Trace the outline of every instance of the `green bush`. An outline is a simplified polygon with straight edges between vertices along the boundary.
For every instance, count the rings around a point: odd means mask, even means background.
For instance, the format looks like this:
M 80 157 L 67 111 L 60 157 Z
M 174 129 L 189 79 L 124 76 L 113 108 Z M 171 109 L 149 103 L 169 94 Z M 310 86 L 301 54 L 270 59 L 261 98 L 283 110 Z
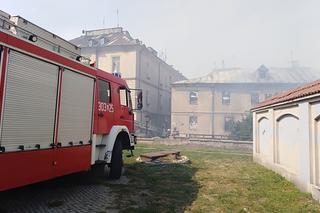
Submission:
M 253 132 L 252 117 L 252 113 L 248 113 L 242 120 L 238 121 L 234 121 L 231 126 L 231 137 L 238 140 L 252 140 L 253 138 Z

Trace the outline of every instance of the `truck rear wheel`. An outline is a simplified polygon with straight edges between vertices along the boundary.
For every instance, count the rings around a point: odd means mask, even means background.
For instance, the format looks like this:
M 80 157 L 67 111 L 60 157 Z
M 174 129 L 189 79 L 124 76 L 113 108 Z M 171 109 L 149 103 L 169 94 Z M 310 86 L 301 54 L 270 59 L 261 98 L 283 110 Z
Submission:
M 109 177 L 112 179 L 118 179 L 121 177 L 123 164 L 122 151 L 122 144 L 121 140 L 117 139 L 115 143 L 114 148 L 112 154 L 111 162 L 110 167 L 110 173 Z

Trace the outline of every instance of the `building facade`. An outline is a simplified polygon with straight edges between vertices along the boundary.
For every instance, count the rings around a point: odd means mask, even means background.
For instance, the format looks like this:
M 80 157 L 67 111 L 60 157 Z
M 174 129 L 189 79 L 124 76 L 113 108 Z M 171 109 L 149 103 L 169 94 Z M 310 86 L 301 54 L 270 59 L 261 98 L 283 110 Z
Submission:
M 274 97 L 259 105 L 253 109 L 253 157 L 255 161 L 280 174 L 297 185 L 300 190 L 311 193 L 314 198 L 320 200 L 320 149 L 319 145 L 320 133 L 320 82 L 319 80 L 286 92 Z
M 150 47 L 146 47 L 141 41 L 132 38 L 129 33 L 121 28 L 112 28 L 106 29 L 88 31 L 84 31 L 84 35 L 70 41 L 81 48 L 81 54 L 91 59 L 98 68 L 114 73 L 121 73 L 122 78 L 126 80 L 130 88 L 137 89 L 142 89 L 143 93 L 143 110 L 135 112 L 135 118 L 137 127 L 141 134 L 154 135 L 160 136 L 165 134 L 165 131 L 170 128 L 171 110 L 171 85 L 173 82 L 186 79 L 182 74 L 159 57 L 157 52 Z M 134 99 L 132 104 L 135 106 Z
M 171 134 L 176 136 L 187 137 L 191 135 L 201 135 L 223 137 L 229 137 L 233 122 L 244 119 L 248 114 L 250 109 L 260 102 L 280 92 L 297 86 L 304 82 L 310 81 L 317 78 L 313 71 L 307 68 L 300 67 L 284 68 L 268 68 L 262 65 L 258 69 L 253 71 L 240 69 L 224 69 L 216 70 L 204 77 L 193 79 L 180 81 L 173 84 L 172 91 L 172 102 L 171 125 Z

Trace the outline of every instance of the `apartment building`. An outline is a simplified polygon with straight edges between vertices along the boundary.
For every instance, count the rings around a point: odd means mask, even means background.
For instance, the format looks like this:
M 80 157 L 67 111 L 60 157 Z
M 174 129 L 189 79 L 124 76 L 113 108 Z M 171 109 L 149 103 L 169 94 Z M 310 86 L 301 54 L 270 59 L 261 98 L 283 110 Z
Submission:
M 135 112 L 135 116 L 136 124 L 141 134 L 160 136 L 164 134 L 166 130 L 170 128 L 171 110 L 171 83 L 186 79 L 180 72 L 175 69 L 164 60 L 160 58 L 156 50 L 143 44 L 140 40 L 132 38 L 128 31 L 123 30 L 121 27 L 113 28 L 85 31 L 83 31 L 83 35 L 70 41 L 81 48 L 81 54 L 91 59 L 97 67 L 108 72 L 117 73 L 121 74 L 122 78 L 126 80 L 130 88 L 138 88 L 143 90 L 143 107 L 142 111 Z
M 296 65 L 288 68 L 271 68 L 261 65 L 257 70 L 250 70 L 235 68 L 217 69 L 205 76 L 193 79 L 180 81 L 173 84 L 172 91 L 172 97 L 171 128 L 171 134 L 184 137 L 187 137 L 193 134 L 198 135 L 225 136 L 229 136 L 233 121 L 240 120 L 248 115 L 250 109 L 260 102 L 282 91 L 289 89 L 318 78 L 320 76 L 314 70 Z

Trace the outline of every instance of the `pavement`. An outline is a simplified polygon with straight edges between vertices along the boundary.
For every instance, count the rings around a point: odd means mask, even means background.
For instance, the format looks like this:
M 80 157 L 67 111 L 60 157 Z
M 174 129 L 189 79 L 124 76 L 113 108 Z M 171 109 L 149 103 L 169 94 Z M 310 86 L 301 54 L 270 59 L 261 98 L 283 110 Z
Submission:
M 109 180 L 104 177 L 95 175 L 91 172 L 87 172 L 67 176 L 44 182 L 0 193 L 0 213 L 32 213 L 36 212 L 45 213 L 59 213 L 72 212 L 76 213 L 93 212 L 110 212 L 114 213 L 119 212 L 117 201 L 117 193 L 112 191 L 110 184 L 127 184 L 131 181 L 124 175 L 120 180 L 113 181 Z

